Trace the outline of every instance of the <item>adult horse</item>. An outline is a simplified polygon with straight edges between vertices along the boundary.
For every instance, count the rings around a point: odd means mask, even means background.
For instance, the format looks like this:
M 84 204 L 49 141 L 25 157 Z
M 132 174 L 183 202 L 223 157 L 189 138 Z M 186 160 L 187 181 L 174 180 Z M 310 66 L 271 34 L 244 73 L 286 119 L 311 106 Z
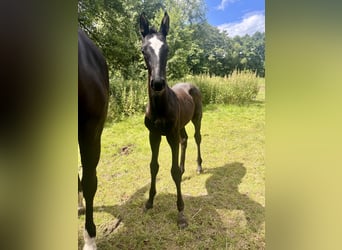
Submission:
M 142 50 L 148 71 L 148 92 L 149 100 L 146 111 L 145 118 L 145 125 L 149 130 L 149 138 L 152 155 L 150 164 L 151 180 L 151 185 L 148 200 L 145 205 L 145 209 L 149 209 L 153 207 L 153 202 L 156 191 L 156 176 L 159 169 L 158 158 L 161 136 L 166 136 L 172 152 L 172 159 L 171 174 L 177 189 L 178 227 L 185 228 L 188 224 L 183 212 L 184 210 L 184 204 L 181 192 L 181 178 L 184 171 L 185 154 L 187 145 L 187 134 L 185 130 L 185 125 L 191 120 L 195 128 L 195 138 L 198 153 L 197 160 L 198 165 L 197 170 L 198 174 L 202 172 L 202 162 L 200 150 L 201 136 L 200 131 L 202 115 L 202 107 L 201 94 L 198 88 L 188 83 L 181 83 L 177 84 L 171 88 L 167 85 L 166 76 L 166 69 L 168 50 L 166 39 L 169 29 L 169 17 L 166 11 L 160 26 L 160 31 L 158 32 L 153 28 L 150 29 L 148 21 L 143 13 L 140 17 L 140 30 L 142 37 Z M 179 166 L 179 142 L 181 145 L 181 158 Z
M 85 242 L 84 249 L 96 249 L 95 239 L 96 233 L 96 228 L 93 219 L 93 201 L 97 188 L 97 183 L 96 168 L 100 157 L 101 141 L 101 136 L 107 113 L 108 102 L 109 84 L 108 69 L 106 61 L 100 51 L 82 30 L 78 30 L 78 138 L 82 167 L 82 181 L 78 176 L 78 187 L 79 195 L 83 190 L 83 195 L 86 203 L 85 216 L 85 225 L 84 238 Z

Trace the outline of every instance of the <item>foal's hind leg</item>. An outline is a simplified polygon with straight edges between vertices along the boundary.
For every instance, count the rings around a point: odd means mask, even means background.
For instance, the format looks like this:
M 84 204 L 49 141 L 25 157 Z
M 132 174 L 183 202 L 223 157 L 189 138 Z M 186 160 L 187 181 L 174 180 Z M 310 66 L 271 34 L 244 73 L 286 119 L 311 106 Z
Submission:
M 183 174 L 185 170 L 185 157 L 187 145 L 187 142 L 188 136 L 186 132 L 185 128 L 184 128 L 180 130 L 180 135 L 181 151 L 181 157 L 180 164 L 181 174 Z
M 197 173 L 199 174 L 203 172 L 202 166 L 202 162 L 200 146 L 201 142 L 201 135 L 200 131 L 201 127 L 202 111 L 195 116 L 194 117 L 192 120 L 193 123 L 195 128 L 195 135 L 194 135 L 197 146 Z
M 101 141 L 100 143 L 101 130 L 100 133 L 97 129 L 99 124 L 94 122 L 89 122 L 84 126 L 79 127 L 79 143 L 82 166 L 82 178 L 81 183 L 86 205 L 85 225 L 85 229 L 84 236 L 85 244 L 84 249 L 96 249 L 95 239 L 96 233 L 96 227 L 93 220 L 93 201 L 97 188 L 97 183 L 96 168 L 99 160 L 100 154 L 100 149 Z

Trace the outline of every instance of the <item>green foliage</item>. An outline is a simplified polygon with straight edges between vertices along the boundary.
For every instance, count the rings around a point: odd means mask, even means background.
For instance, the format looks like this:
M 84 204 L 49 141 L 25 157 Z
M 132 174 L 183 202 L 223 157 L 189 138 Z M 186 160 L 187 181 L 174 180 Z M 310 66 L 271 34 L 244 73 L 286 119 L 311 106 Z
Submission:
M 110 1 L 96 0 L 79 0 L 78 5 L 78 17 L 79 25 L 100 48 L 106 58 L 111 72 L 119 72 L 125 79 L 130 78 L 131 73 L 134 69 L 138 60 L 138 51 L 135 45 L 135 41 L 139 38 L 135 30 L 135 26 L 133 23 L 137 15 L 133 10 L 134 2 L 130 1 L 114 0 Z
M 265 76 L 265 34 L 257 32 L 252 36 L 232 37 L 207 23 L 205 16 L 206 9 L 205 0 L 189 0 L 185 1 L 173 0 L 147 0 L 143 1 L 123 0 L 78 0 L 78 17 L 79 25 L 101 49 L 107 60 L 111 73 L 124 79 L 142 79 L 145 71 L 143 58 L 140 52 L 141 41 L 138 22 L 140 13 L 144 12 L 152 25 L 158 28 L 165 10 L 170 14 L 170 29 L 167 39 L 169 45 L 168 66 L 168 78 L 172 80 L 182 78 L 189 74 L 195 75 L 204 74 L 219 76 L 228 76 L 236 69 L 241 70 L 251 70 L 261 77 Z
M 193 30 L 190 25 L 185 25 L 185 23 L 189 22 L 188 18 L 189 18 L 188 14 L 185 10 L 189 4 L 185 2 L 174 4 L 174 1 L 165 1 L 166 8 L 170 17 L 171 22 L 170 29 L 169 33 L 167 37 L 167 41 L 169 48 L 168 60 L 167 67 L 167 76 L 169 80 L 178 79 L 190 73 L 190 66 L 188 62 L 188 57 L 196 52 L 196 48 L 198 51 L 198 45 L 193 42 Z M 159 28 L 160 22 L 164 14 L 164 10 L 160 9 L 156 14 L 152 22 L 154 26 Z
M 110 81 L 110 98 L 107 119 L 108 121 L 119 120 L 127 116 L 130 116 L 134 114 L 143 112 L 147 104 L 148 97 L 147 94 L 147 88 L 145 83 L 141 81 L 135 80 L 125 80 L 118 78 L 112 78 Z
M 251 69 L 255 71 L 258 75 L 264 77 L 265 75 L 265 35 L 264 33 L 257 32 L 252 36 L 247 35 L 243 37 L 233 37 L 233 41 L 235 48 L 239 48 L 236 51 L 237 58 L 236 59 L 240 62 L 237 64 L 237 68 L 242 69 Z
M 182 79 L 182 81 L 191 82 L 200 88 L 202 95 L 202 101 L 203 105 L 212 104 L 230 104 L 243 105 L 255 100 L 259 90 L 259 79 L 254 73 L 247 71 L 235 71 L 228 77 L 210 77 L 207 75 L 189 76 Z M 133 80 L 124 80 L 120 78 L 113 77 L 110 82 L 110 101 L 108 115 L 108 121 L 119 120 L 125 117 L 144 111 L 148 101 L 147 88 L 145 81 Z M 176 83 L 176 81 L 171 81 L 171 85 Z
M 235 71 L 228 77 L 210 77 L 207 75 L 190 76 L 183 79 L 188 82 L 192 82 L 200 88 L 202 95 L 202 101 L 204 105 L 211 104 L 232 104 L 243 105 L 255 100 L 259 90 L 259 85 L 258 87 L 259 80 L 255 73 L 247 71 Z

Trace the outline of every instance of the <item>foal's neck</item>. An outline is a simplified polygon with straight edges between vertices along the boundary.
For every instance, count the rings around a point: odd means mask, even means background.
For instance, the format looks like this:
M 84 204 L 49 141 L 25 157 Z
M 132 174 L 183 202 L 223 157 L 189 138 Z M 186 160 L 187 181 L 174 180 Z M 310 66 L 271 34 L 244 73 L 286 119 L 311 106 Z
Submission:
M 150 82 L 150 77 L 148 77 L 148 81 L 147 86 L 148 84 L 149 105 L 149 112 L 151 112 L 151 115 L 155 117 L 156 116 L 164 116 L 168 109 L 169 99 L 169 93 L 171 90 L 167 84 L 167 82 L 163 93 L 155 94 L 154 95 L 152 89 L 151 91 Z

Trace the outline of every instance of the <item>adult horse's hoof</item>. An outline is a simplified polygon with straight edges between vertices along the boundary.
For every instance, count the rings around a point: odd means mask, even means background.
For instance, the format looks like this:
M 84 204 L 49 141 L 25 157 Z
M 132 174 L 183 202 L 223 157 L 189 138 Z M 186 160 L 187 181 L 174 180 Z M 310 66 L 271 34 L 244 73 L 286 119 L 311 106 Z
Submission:
M 85 243 L 83 247 L 83 250 L 97 250 L 97 247 L 95 241 L 95 237 L 90 237 L 86 229 L 84 231 L 84 239 Z
M 178 222 L 177 220 L 178 226 L 181 230 L 182 229 L 186 228 L 188 225 L 187 221 L 183 213 L 184 212 L 179 212 L 178 217 Z

